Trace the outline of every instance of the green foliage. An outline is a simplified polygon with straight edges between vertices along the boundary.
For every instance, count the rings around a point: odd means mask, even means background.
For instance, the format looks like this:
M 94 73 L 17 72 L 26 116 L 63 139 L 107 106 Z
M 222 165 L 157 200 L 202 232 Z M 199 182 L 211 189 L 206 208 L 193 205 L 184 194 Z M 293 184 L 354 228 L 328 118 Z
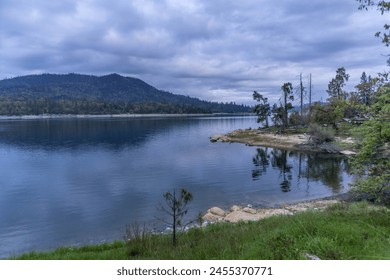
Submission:
M 323 259 L 349 260 L 356 259 L 390 259 L 390 209 L 382 207 L 373 207 L 365 203 L 348 204 L 344 203 L 332 207 L 324 211 L 309 211 L 291 216 L 276 216 L 256 222 L 232 224 L 226 223 L 213 224 L 204 228 L 194 228 L 180 235 L 181 241 L 175 248 L 170 245 L 170 237 L 165 235 L 151 235 L 146 239 L 140 239 L 147 244 L 141 245 L 138 253 L 132 256 L 126 255 L 127 245 L 123 242 L 117 242 L 112 245 L 108 244 L 78 248 L 62 248 L 53 252 L 43 253 L 29 253 L 16 258 L 21 259 L 154 259 L 158 260 L 171 259 L 195 260 L 212 259 L 227 260 L 231 259 L 254 260 L 262 259 L 279 260 L 305 259 L 305 253 L 313 254 Z
M 344 117 L 344 111 L 346 102 L 343 100 L 335 99 L 331 99 L 331 103 L 322 104 L 317 102 L 311 109 L 310 119 L 310 123 L 324 124 L 334 126 L 332 127 L 337 127 L 337 123 L 341 122 Z
M 271 110 L 270 106 L 268 102 L 268 98 L 265 97 L 256 91 L 254 91 L 253 95 L 253 99 L 259 102 L 254 108 L 253 111 L 258 116 L 257 121 L 258 123 L 265 122 L 265 127 L 269 128 L 268 118 L 271 114 Z
M 356 191 L 367 193 L 378 201 L 384 201 L 390 194 L 390 135 L 390 89 L 383 86 L 377 91 L 377 102 L 372 107 L 371 118 L 366 122 L 357 130 L 363 137 L 358 154 L 353 161 L 356 172 L 366 178 L 357 182 L 354 186 Z
M 145 226 L 141 227 L 138 223 L 135 223 L 130 226 L 126 226 L 126 229 L 124 239 L 127 248 L 127 255 L 132 258 L 136 257 L 144 252 L 153 248 L 154 244 L 154 240 L 151 235 L 151 232 L 147 230 Z
M 375 92 L 376 85 L 379 81 L 378 78 L 373 79 L 371 76 L 367 76 L 365 72 L 362 73 L 362 74 L 360 83 L 355 87 L 358 90 L 357 95 L 358 101 L 362 104 L 364 104 L 368 106 L 372 103 L 372 99 Z
M 347 74 L 345 69 L 346 68 L 342 67 L 336 70 L 336 76 L 329 82 L 328 87 L 327 93 L 329 94 L 330 98 L 334 98 L 346 100 L 347 94 L 344 90 L 343 92 L 343 86 L 345 86 L 345 82 L 349 80 L 349 74 Z
M 368 7 L 375 6 L 376 6 L 379 11 L 380 11 L 382 15 L 390 11 L 390 2 L 381 0 L 382 1 L 362 0 L 356 0 L 362 4 L 358 7 L 361 11 L 363 9 L 368 10 Z M 382 39 L 382 43 L 386 45 L 386 46 L 390 46 L 390 25 L 385 23 L 384 28 L 385 32 L 378 32 L 374 35 Z
M 283 126 L 284 112 L 283 106 L 281 103 L 279 106 L 276 104 L 274 104 L 271 111 L 272 112 L 272 116 L 271 118 L 275 126 Z
M 282 97 L 284 101 L 284 103 L 280 102 L 279 106 L 276 104 L 274 104 L 271 111 L 272 115 L 272 119 L 275 125 L 281 127 L 283 132 L 289 125 L 289 122 L 288 113 L 293 107 L 292 103 L 288 101 L 293 101 L 294 99 L 293 91 L 293 87 L 291 83 L 289 81 L 288 83 L 284 83 L 281 88 L 283 92 L 283 96 Z
M 288 121 L 288 111 L 292 109 L 293 107 L 292 103 L 287 101 L 293 101 L 294 99 L 293 91 L 293 87 L 291 83 L 289 81 L 288 83 L 284 83 L 282 87 L 284 100 L 283 116 L 282 121 L 283 119 L 283 128 L 287 128 L 289 124 Z
M 329 127 L 321 127 L 320 125 L 316 124 L 311 124 L 309 127 L 308 132 L 310 135 L 311 141 L 312 141 L 316 144 L 320 144 L 333 141 L 335 137 L 335 130 Z
M 294 112 L 290 114 L 289 120 L 289 124 L 293 126 L 303 126 L 307 125 L 309 117 L 308 115 L 301 115 L 301 114 L 297 112 Z
M 185 189 L 180 189 L 180 196 L 176 196 L 176 190 L 173 190 L 173 193 L 167 191 L 163 196 L 166 204 L 165 208 L 163 205 L 160 209 L 163 213 L 167 214 L 172 220 L 167 222 L 166 220 L 161 220 L 172 227 L 172 243 L 175 247 L 177 243 L 177 233 L 178 227 L 182 226 L 182 218 L 187 214 L 188 210 L 187 205 L 193 198 L 192 194 Z

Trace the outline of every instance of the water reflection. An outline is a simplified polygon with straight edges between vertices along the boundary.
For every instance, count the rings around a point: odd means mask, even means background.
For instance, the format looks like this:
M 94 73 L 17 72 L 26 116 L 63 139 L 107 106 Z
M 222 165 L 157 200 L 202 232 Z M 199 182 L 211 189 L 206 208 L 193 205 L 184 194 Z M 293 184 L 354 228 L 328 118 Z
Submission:
M 0 143 L 31 149 L 41 149 L 48 150 L 62 148 L 75 148 L 100 145 L 109 148 L 116 149 L 131 145 L 137 145 L 142 143 L 152 136 L 163 131 L 167 131 L 173 126 L 179 126 L 184 123 L 178 119 L 138 118 L 133 120 L 125 119 L 115 119 L 111 118 L 103 119 L 96 119 L 92 118 L 88 119 L 46 119 L 30 120 L 2 121 L 0 124 Z
M 278 181 L 282 192 L 290 192 L 292 184 L 294 180 L 293 169 L 297 170 L 296 171 L 297 180 L 306 179 L 308 181 L 317 181 L 332 189 L 334 192 L 338 193 L 343 185 L 343 180 L 342 176 L 343 172 L 349 172 L 349 167 L 344 157 L 332 155 L 316 153 L 302 153 L 277 149 L 263 148 L 260 147 L 256 149 L 256 153 L 252 160 L 255 168 L 252 171 L 252 179 L 255 181 L 259 180 L 267 173 L 269 168 L 271 167 L 279 171 Z

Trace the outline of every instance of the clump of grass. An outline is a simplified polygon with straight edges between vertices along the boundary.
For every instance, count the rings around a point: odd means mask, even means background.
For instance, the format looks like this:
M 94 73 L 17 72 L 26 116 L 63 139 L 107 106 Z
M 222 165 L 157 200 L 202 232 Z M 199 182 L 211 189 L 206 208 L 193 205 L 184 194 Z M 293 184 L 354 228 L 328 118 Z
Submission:
M 127 254 L 130 257 L 136 257 L 140 255 L 144 252 L 150 250 L 153 246 L 153 238 L 151 238 L 151 233 L 147 230 L 145 225 L 143 226 L 137 223 L 135 223 L 130 226 L 126 226 L 124 240 L 126 244 Z
M 32 252 L 13 257 L 12 259 L 29 260 L 110 260 L 127 259 L 127 254 L 126 249 L 125 242 L 121 241 L 115 241 L 115 242 L 84 246 L 80 247 L 61 247 L 53 251 L 43 252 Z
M 374 206 L 364 202 L 350 204 L 342 203 L 331 207 L 324 211 L 309 211 L 291 216 L 276 216 L 256 222 L 232 224 L 226 223 L 214 224 L 204 228 L 195 228 L 180 235 L 180 241 L 176 247 L 172 246 L 171 237 L 164 235 L 139 235 L 138 239 L 133 239 L 133 243 L 124 242 L 102 245 L 95 247 L 88 246 L 83 248 L 63 249 L 47 253 L 26 254 L 18 257 L 24 259 L 159 259 L 193 259 L 281 259 L 306 259 L 305 254 L 315 255 L 322 259 L 390 259 L 390 210 L 384 207 Z

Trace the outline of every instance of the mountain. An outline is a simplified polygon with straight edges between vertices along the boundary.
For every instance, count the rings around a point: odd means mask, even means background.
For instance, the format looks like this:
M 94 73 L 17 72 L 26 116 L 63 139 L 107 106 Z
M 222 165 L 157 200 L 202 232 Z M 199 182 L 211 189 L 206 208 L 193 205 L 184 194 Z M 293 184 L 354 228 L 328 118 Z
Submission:
M 0 80 L 0 115 L 28 115 L 51 114 L 109 114 L 132 113 L 244 113 L 251 112 L 251 107 L 229 103 L 220 103 L 204 101 L 190 97 L 159 90 L 139 79 L 113 74 L 102 76 L 72 74 L 63 75 L 51 74 L 32 75 Z

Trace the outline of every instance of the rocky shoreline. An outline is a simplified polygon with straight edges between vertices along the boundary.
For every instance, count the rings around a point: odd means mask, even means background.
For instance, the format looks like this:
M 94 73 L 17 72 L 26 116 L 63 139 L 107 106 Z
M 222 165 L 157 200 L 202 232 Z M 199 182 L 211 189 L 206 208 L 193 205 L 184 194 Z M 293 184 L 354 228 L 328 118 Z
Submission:
M 305 133 L 283 134 L 273 133 L 261 130 L 262 129 L 239 129 L 226 134 L 214 135 L 209 138 L 211 142 L 218 142 L 241 143 L 250 146 L 259 146 L 297 151 L 326 153 L 346 155 L 348 156 L 357 154 L 353 151 L 349 150 L 343 150 L 336 146 L 335 145 L 326 143 L 318 145 L 311 142 L 310 135 Z M 353 140 L 348 138 L 344 139 L 339 138 L 338 141 L 348 143 Z
M 232 223 L 252 221 L 258 221 L 270 217 L 278 215 L 293 215 L 297 213 L 311 210 L 314 211 L 320 211 L 325 209 L 331 206 L 342 203 L 342 199 L 333 197 L 335 198 L 324 199 L 301 202 L 293 204 L 286 204 L 278 208 L 253 208 L 250 204 L 244 207 L 235 205 L 231 206 L 228 210 L 224 210 L 218 207 L 213 207 L 207 210 L 206 214 L 203 216 L 203 220 L 206 224 L 220 222 L 228 222 Z

